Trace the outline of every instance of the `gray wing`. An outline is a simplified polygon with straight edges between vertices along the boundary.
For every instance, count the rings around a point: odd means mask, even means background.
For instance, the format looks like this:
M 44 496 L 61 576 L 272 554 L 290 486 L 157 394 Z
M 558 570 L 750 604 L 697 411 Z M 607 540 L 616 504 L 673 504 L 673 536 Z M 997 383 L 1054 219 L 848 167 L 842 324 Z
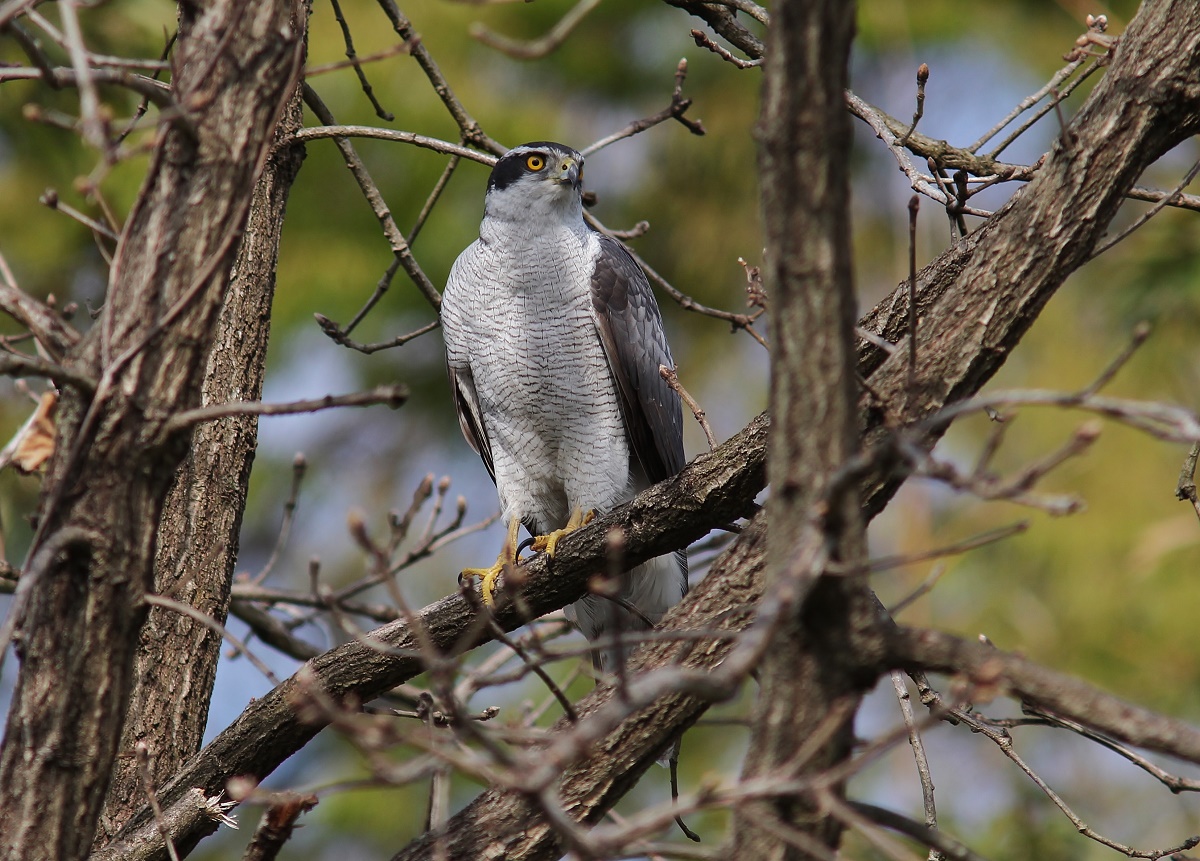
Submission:
M 480 407 L 472 376 L 469 371 L 448 366 L 448 372 L 454 396 L 456 409 L 461 430 L 468 443 L 482 459 L 494 483 L 495 481 L 495 470 L 489 441 L 486 435 Z
M 661 314 L 645 275 L 618 241 L 597 232 L 600 245 L 591 284 L 591 294 L 599 334 L 610 368 L 619 390 L 623 416 L 632 450 L 648 481 L 654 483 L 676 474 L 684 465 L 683 422 L 680 396 L 660 376 L 659 365 L 674 367 L 663 329 Z

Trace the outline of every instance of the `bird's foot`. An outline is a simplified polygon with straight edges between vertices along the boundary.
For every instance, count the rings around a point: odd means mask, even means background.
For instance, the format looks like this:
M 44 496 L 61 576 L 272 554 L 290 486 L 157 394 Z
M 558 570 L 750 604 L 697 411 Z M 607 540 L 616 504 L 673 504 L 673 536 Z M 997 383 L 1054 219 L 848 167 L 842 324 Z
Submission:
M 462 580 L 472 581 L 478 578 L 481 582 L 481 593 L 484 604 L 489 607 L 494 606 L 495 585 L 498 578 L 506 569 L 520 564 L 521 560 L 518 554 L 516 538 L 520 520 L 514 518 L 509 525 L 506 540 L 494 565 L 487 568 L 468 568 L 461 571 L 459 579 L 461 584 Z
M 510 565 L 519 564 L 520 560 L 515 557 L 507 560 L 503 553 L 494 565 L 488 568 L 467 568 L 462 570 L 460 574 L 460 581 L 472 581 L 478 578 L 481 582 L 480 587 L 483 601 L 486 606 L 494 606 L 494 600 L 495 584 L 501 573 Z
M 595 510 L 590 510 L 585 513 L 580 509 L 576 509 L 564 527 L 535 537 L 530 548 L 536 552 L 545 552 L 550 558 L 554 558 L 558 541 L 563 537 L 589 523 L 595 518 L 596 514 Z

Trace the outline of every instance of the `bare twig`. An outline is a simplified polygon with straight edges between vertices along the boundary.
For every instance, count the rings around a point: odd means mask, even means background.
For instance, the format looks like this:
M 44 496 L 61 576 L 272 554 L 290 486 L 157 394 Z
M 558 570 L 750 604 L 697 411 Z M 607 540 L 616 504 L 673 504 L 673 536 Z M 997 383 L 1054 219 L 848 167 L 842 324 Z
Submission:
M 1200 171 L 1200 161 L 1196 161 L 1176 187 L 1127 226 L 1112 237 L 1106 237 L 1094 250 L 1092 254 L 1093 258 L 1098 256 L 1126 238 L 1152 218 L 1165 207 L 1172 203 L 1195 178 Z
M 1034 716 L 1037 723 L 1066 729 L 1105 747 L 1121 756 L 1156 778 L 1174 793 L 1187 792 L 1200 792 L 1200 780 L 1180 777 L 1167 772 L 1146 758 L 1126 746 L 1088 728 L 1077 722 L 1037 707 L 1025 705 L 1024 708 L 1027 713 Z
M 341 29 L 345 46 L 345 51 L 348 63 L 352 65 L 359 80 L 361 88 L 373 107 L 378 117 L 389 122 L 395 119 L 394 114 L 384 109 L 376 97 L 354 48 L 352 35 L 338 0 L 330 0 L 337 21 Z M 406 41 L 399 46 L 400 51 L 407 50 L 412 46 Z
M 626 246 L 628 252 L 634 260 L 643 270 L 651 281 L 657 284 L 665 291 L 684 309 L 729 322 L 733 330 L 743 329 L 763 347 L 768 347 L 765 339 L 753 328 L 753 324 L 758 315 L 741 314 L 708 307 L 690 297 L 677 289 L 645 262 L 633 249 Z M 594 222 L 589 216 L 585 216 L 590 220 Z
M 411 250 L 370 174 L 347 138 L 355 133 L 347 130 L 359 127 L 337 127 L 338 135 L 310 134 L 319 130 L 303 129 L 296 133 L 296 139 L 301 141 L 317 137 L 332 136 L 337 146 L 376 216 L 395 255 L 420 292 L 435 309 L 440 307 L 440 294 L 413 257 Z M 317 93 L 306 83 L 303 88 L 305 102 L 326 126 L 332 126 L 334 118 Z M 452 149 L 443 151 L 463 153 L 464 147 L 401 132 L 370 136 L 389 137 L 418 145 L 431 145 L 435 149 L 443 145 Z M 478 159 L 478 153 L 466 150 L 469 158 Z M 385 132 L 374 128 L 373 132 Z
M 664 365 L 659 365 L 659 374 L 690 408 L 696 420 L 704 432 L 711 451 L 716 448 L 716 441 L 706 417 L 706 413 L 692 396 L 686 390 L 679 381 L 676 368 L 669 368 Z
M 961 843 L 936 830 L 886 809 L 860 802 L 847 802 L 848 806 L 866 818 L 882 826 L 906 835 L 931 848 L 931 852 L 937 852 L 939 856 L 954 861 L 987 861 L 984 857 L 977 854 Z
M 899 146 L 906 146 L 910 137 L 923 115 L 925 96 L 925 88 L 929 78 L 930 72 L 928 64 L 922 63 L 918 68 L 916 76 L 917 84 L 916 105 L 911 124 L 907 130 L 897 142 Z
M 1082 72 L 1064 88 L 1060 92 L 1053 83 L 1049 87 L 1050 101 L 1033 113 L 1033 115 L 1011 133 L 987 154 L 988 158 L 995 159 L 1016 140 L 1051 110 L 1057 111 L 1061 120 L 1061 101 L 1067 98 L 1076 88 L 1101 67 L 1102 63 L 1095 61 L 1084 68 Z
M 909 742 L 912 749 L 921 784 L 926 829 L 937 832 L 937 817 L 933 782 L 921 735 L 916 723 L 911 703 L 911 698 L 902 673 L 894 670 L 890 675 L 900 706 L 903 719 L 909 734 Z M 935 849 L 930 853 L 929 861 L 942 861 L 943 854 Z
M 90 68 L 89 77 L 93 83 L 110 84 L 124 87 L 148 99 L 161 107 L 173 106 L 169 86 L 151 78 L 121 70 Z M 46 79 L 43 69 L 28 67 L 0 68 L 0 81 L 45 79 L 52 86 L 59 88 L 70 86 L 79 86 L 81 80 L 75 69 L 56 67 L 51 70 L 53 74 L 52 79 Z
M 698 47 L 704 48 L 716 54 L 729 63 L 740 69 L 756 68 L 762 65 L 764 59 L 760 58 L 748 60 L 741 59 L 725 48 L 711 39 L 706 33 L 698 29 L 693 29 L 689 32 Z
M 114 242 L 119 239 L 118 233 L 107 226 L 61 201 L 56 190 L 48 188 L 39 199 L 39 202 L 51 209 L 61 212 L 87 227 L 97 234 Z
M 589 145 L 581 151 L 581 155 L 587 156 L 622 139 L 630 137 L 672 118 L 677 120 L 693 134 L 701 136 L 705 134 L 704 126 L 698 121 L 688 119 L 684 114 L 692 103 L 691 99 L 682 96 L 682 88 L 687 72 L 687 59 L 681 59 L 677 65 L 674 87 L 670 105 L 655 115 L 634 121 L 623 129 Z
M 301 486 L 306 471 L 307 463 L 305 456 L 298 452 L 293 459 L 293 474 L 291 487 L 283 509 L 283 516 L 279 532 L 270 556 L 262 568 L 250 581 L 255 586 L 261 584 L 271 573 L 289 539 Z
M 266 664 L 247 648 L 244 642 L 230 632 L 215 619 L 189 604 L 159 595 L 148 593 L 143 598 L 148 604 L 171 610 L 198 621 L 226 640 L 239 652 L 245 654 L 252 664 L 275 686 L 280 685 L 280 680 Z
M 983 136 L 966 148 L 970 152 L 975 153 L 988 141 L 1001 131 L 1021 114 L 1030 109 L 1058 87 L 1085 62 L 1082 58 L 1071 62 L 1054 74 L 1048 84 L 1024 99 L 1007 115 L 992 128 L 985 132 Z
M 422 42 L 412 25 L 393 0 L 376 0 L 391 22 L 394 29 L 404 42 L 412 44 L 411 54 L 427 77 L 434 90 L 459 127 L 463 140 L 499 157 L 507 149 L 484 133 L 478 122 L 469 114 L 455 95 L 434 59 Z
M 175 433 L 196 424 L 232 416 L 258 415 L 289 415 L 343 407 L 358 407 L 385 404 L 394 409 L 404 404 L 408 397 L 408 388 L 402 385 L 380 386 L 368 391 L 335 396 L 330 395 L 317 399 L 275 404 L 249 401 L 210 405 L 189 410 L 171 416 L 164 426 L 164 433 Z
M 430 214 L 460 162 L 461 157 L 453 154 L 448 161 L 446 166 L 418 215 L 407 237 L 407 242 L 411 246 L 415 241 Z
M 532 40 L 517 40 L 494 33 L 478 22 L 470 27 L 471 36 L 486 45 L 516 59 L 530 60 L 543 58 L 559 48 L 584 18 L 599 4 L 600 0 L 580 0 L 542 37 Z
M 909 221 L 909 265 L 908 288 L 908 344 L 909 371 L 908 385 L 911 392 L 916 386 L 917 356 L 918 313 L 916 299 L 916 237 L 919 206 L 919 195 L 913 195 L 908 203 Z
M 51 380 L 60 386 L 70 386 L 86 393 L 95 391 L 97 385 L 96 381 L 56 363 L 36 357 L 15 353 L 0 352 L 0 375 L 15 377 L 43 377 Z
M 93 76 L 93 71 L 83 39 L 77 15 L 77 0 L 60 0 L 59 5 L 66 44 L 77 79 L 80 96 L 82 131 L 84 140 L 107 155 L 110 147 L 107 118 L 101 115 L 101 107 Z
M 21 290 L 4 256 L 0 253 L 0 309 L 31 332 L 41 347 L 51 359 L 60 359 L 68 349 L 76 344 L 81 337 L 77 331 L 69 325 L 51 308 Z
M 145 793 L 152 810 L 161 837 L 164 841 L 169 858 L 173 861 L 180 861 L 178 853 L 170 836 L 169 830 L 165 822 L 163 812 L 153 785 L 153 780 L 149 767 L 149 749 L 145 741 L 139 740 L 135 745 L 134 753 Z

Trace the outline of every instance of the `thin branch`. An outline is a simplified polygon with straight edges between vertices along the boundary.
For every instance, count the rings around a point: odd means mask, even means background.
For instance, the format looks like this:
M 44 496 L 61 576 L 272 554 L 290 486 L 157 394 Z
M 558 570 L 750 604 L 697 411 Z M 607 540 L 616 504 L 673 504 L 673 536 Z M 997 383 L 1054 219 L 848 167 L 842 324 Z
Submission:
M 171 861 L 180 861 L 178 853 L 171 838 L 164 817 L 162 809 L 154 789 L 153 780 L 149 767 L 149 749 L 144 740 L 139 740 L 135 746 L 135 754 L 139 772 L 147 798 L 152 810 L 159 833 L 164 842 Z
M 931 73 L 927 64 L 921 63 L 916 74 L 917 86 L 916 105 L 911 124 L 897 142 L 901 146 L 906 146 L 910 137 L 923 115 L 925 96 L 925 88 Z
M 706 417 L 706 413 L 682 385 L 679 380 L 676 368 L 668 368 L 664 365 L 659 365 L 659 374 L 667 383 L 681 398 L 687 404 L 704 433 L 708 442 L 710 451 L 716 449 L 716 441 Z
M 633 136 L 665 121 L 674 118 L 682 124 L 694 135 L 702 136 L 706 133 L 703 125 L 698 121 L 688 119 L 684 115 L 692 103 L 691 99 L 683 97 L 682 88 L 687 72 L 687 59 L 681 59 L 677 65 L 674 87 L 670 105 L 655 115 L 634 121 L 623 129 L 604 138 L 584 148 L 580 153 L 585 157 L 619 140 Z
M 334 12 L 335 18 L 341 29 L 343 36 L 347 61 L 352 65 L 359 80 L 361 88 L 375 110 L 377 117 L 389 122 L 393 121 L 396 117 L 391 112 L 384 109 L 377 99 L 364 71 L 355 51 L 350 30 L 341 8 L 339 0 L 330 0 Z M 401 43 L 400 50 L 411 50 L 411 44 L 407 41 Z
M 359 407 L 385 404 L 394 409 L 405 403 L 409 393 L 407 387 L 402 385 L 387 385 L 363 392 L 350 393 L 345 395 L 329 395 L 316 399 L 274 404 L 250 401 L 211 405 L 184 411 L 171 416 L 162 431 L 167 434 L 175 433 L 200 423 L 233 416 L 289 415 L 343 407 Z
M 909 387 L 910 391 L 916 388 L 917 358 L 918 310 L 916 300 L 916 280 L 917 276 L 916 255 L 916 243 L 917 221 L 919 209 L 919 195 L 913 195 L 908 203 L 909 221 L 909 266 L 908 289 L 908 333 Z
M 1050 100 L 992 150 L 987 154 L 987 158 L 995 159 L 1017 139 L 1043 117 L 1052 110 L 1058 111 L 1061 118 L 1061 102 L 1068 97 L 1074 90 L 1103 65 L 1100 61 L 1095 61 L 1090 64 L 1072 81 L 1061 92 L 1051 83 L 1049 92 L 1052 96 Z
M 600 0 L 580 0 L 542 37 L 532 40 L 517 40 L 495 33 L 478 23 L 473 24 L 469 31 L 471 36 L 482 43 L 513 58 L 523 60 L 531 60 L 544 58 L 561 46 L 574 30 L 591 11 L 599 5 Z
M 0 29 L 16 18 L 24 14 L 40 0 L 8 0 L 0 5 Z
M 173 611 L 199 622 L 227 641 L 239 652 L 244 653 L 254 666 L 276 687 L 280 684 L 280 680 L 266 664 L 247 648 L 244 642 L 230 632 L 214 618 L 187 603 L 151 593 L 147 593 L 143 596 L 146 603 Z
M 421 230 L 460 162 L 461 157 L 457 155 L 452 155 L 437 182 L 427 198 L 410 231 L 406 238 L 409 245 L 413 245 Z
M 297 453 L 293 459 L 293 473 L 291 487 L 283 508 L 283 516 L 279 532 L 270 556 L 258 573 L 251 579 L 251 583 L 256 586 L 262 583 L 271 573 L 289 539 L 302 482 L 307 468 L 307 461 L 302 453 Z
M 93 83 L 114 85 L 126 88 L 148 99 L 164 109 L 174 106 L 169 86 L 152 78 L 122 70 L 105 69 L 92 67 L 89 76 Z M 44 80 L 54 88 L 73 87 L 80 87 L 80 78 L 75 69 L 64 67 L 56 67 L 50 70 L 54 74 L 48 78 L 42 68 L 22 67 L 0 68 L 0 83 L 12 80 Z
M 56 190 L 48 189 L 39 198 L 39 202 L 48 208 L 62 213 L 82 224 L 97 234 L 114 242 L 119 241 L 119 235 L 109 227 L 61 201 Z
M 940 853 L 942 857 L 956 861 L 988 861 L 984 857 L 977 854 L 968 847 L 943 833 L 889 810 L 865 803 L 852 801 L 847 803 L 851 808 L 863 816 L 879 825 L 905 835 Z
M 53 381 L 60 386 L 70 386 L 84 393 L 90 393 L 96 391 L 97 381 L 58 364 L 37 357 L 14 353 L 0 353 L 0 375 L 15 377 L 43 377 Z
M 77 0 L 59 0 L 58 6 L 60 11 L 64 37 L 79 87 L 83 139 L 107 155 L 110 147 L 107 121 L 101 114 L 100 103 L 87 50 L 84 44 L 77 14 Z
M 436 319 L 412 332 L 398 336 L 389 341 L 367 344 L 363 344 L 349 338 L 337 324 L 320 314 L 313 314 L 325 334 L 338 343 L 348 348 L 367 354 L 401 346 L 439 327 L 440 320 Z
M 307 66 L 305 70 L 305 80 L 335 71 L 351 67 L 357 67 L 363 64 L 376 62 L 402 54 L 410 53 L 411 46 L 406 43 L 399 43 L 388 48 L 363 57 L 356 57 L 352 60 L 342 60 L 314 66 Z M 395 117 L 380 117 L 390 121 Z
M 451 88 L 434 59 L 422 42 L 412 25 L 393 0 L 376 0 L 391 22 L 393 27 L 402 40 L 413 45 L 411 53 L 425 74 L 433 88 L 457 124 L 463 140 L 497 156 L 502 155 L 507 149 L 484 133 L 478 122 L 468 113 Z
M 1040 723 L 1069 730 L 1099 744 L 1116 753 L 1153 776 L 1174 793 L 1189 792 L 1200 792 L 1200 780 L 1180 777 L 1167 772 L 1128 747 L 1119 743 L 1076 722 L 1041 709 L 1026 707 L 1029 714 L 1036 715 Z
M 951 544 L 914 553 L 878 557 L 856 566 L 831 565 L 829 569 L 830 573 L 845 574 L 874 573 L 933 559 L 962 554 L 1023 533 L 1029 528 L 1029 521 L 1019 521 L 1012 524 L 986 531 Z
M 440 307 L 441 296 L 412 255 L 411 250 L 370 174 L 347 138 L 349 134 L 309 134 L 320 130 L 301 129 L 294 138 L 301 141 L 331 135 L 376 216 L 393 251 L 408 275 L 428 302 L 436 309 Z M 407 133 L 397 132 L 379 136 L 436 149 L 441 146 L 450 147 L 449 151 L 461 153 L 466 148 Z M 303 89 L 305 102 L 328 128 L 335 119 L 315 90 L 305 83 Z M 480 159 L 479 154 L 467 150 L 471 159 Z M 342 129 L 353 129 L 359 127 L 338 127 Z M 374 128 L 373 132 L 385 132 Z
M 689 32 L 698 47 L 704 48 L 716 54 L 727 62 L 740 69 L 744 69 L 760 67 L 763 62 L 762 58 L 747 60 L 741 59 L 725 48 L 711 39 L 706 33 L 698 29 L 693 29 Z
M 1107 238 L 1098 245 L 1092 254 L 1093 259 L 1108 250 L 1127 237 L 1147 222 L 1165 207 L 1171 204 L 1195 178 L 1200 171 L 1200 159 L 1188 171 L 1178 185 L 1126 227 L 1115 235 Z
M 1082 58 L 1071 62 L 1055 73 L 1047 84 L 1037 91 L 1024 99 L 1007 114 L 1003 119 L 976 141 L 966 148 L 969 152 L 975 153 L 986 143 L 1024 112 L 1030 109 L 1058 87 L 1085 62 Z
M 911 703 L 911 697 L 901 672 L 893 670 L 891 674 L 891 680 L 899 702 L 904 723 L 909 735 L 909 742 L 912 749 L 921 785 L 926 829 L 937 833 L 937 817 L 933 781 L 919 728 L 917 727 Z M 942 861 L 943 855 L 935 849 L 930 855 L 929 861 Z
M 230 602 L 229 613 L 245 623 L 259 640 L 283 654 L 301 661 L 307 661 L 321 654 L 322 650 L 292 633 L 284 623 L 270 613 L 250 602 L 234 598 Z M 391 619 L 396 618 L 396 613 L 391 613 Z
M 0 253 L 0 309 L 31 332 L 42 347 L 52 359 L 59 359 L 80 340 L 80 334 L 68 324 L 52 308 L 21 290 L 4 256 Z
M 743 329 L 762 346 L 767 349 L 767 341 L 752 327 L 757 315 L 740 314 L 706 306 L 680 291 L 668 282 L 631 248 L 625 246 L 626 250 L 647 275 L 650 280 L 657 284 L 684 309 L 729 322 L 734 330 Z M 590 223 L 597 224 L 591 217 L 587 216 Z

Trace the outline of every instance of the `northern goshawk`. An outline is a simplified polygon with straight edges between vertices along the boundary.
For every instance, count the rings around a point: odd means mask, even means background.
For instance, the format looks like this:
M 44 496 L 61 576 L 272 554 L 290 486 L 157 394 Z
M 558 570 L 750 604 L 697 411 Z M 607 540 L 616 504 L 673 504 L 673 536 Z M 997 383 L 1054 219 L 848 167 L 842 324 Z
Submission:
M 507 563 L 517 564 L 517 526 L 523 523 L 535 538 L 534 548 L 552 554 L 559 536 L 587 522 L 592 512 L 608 510 L 651 484 L 675 474 L 684 464 L 680 397 L 660 376 L 660 365 L 674 368 L 659 310 L 644 273 L 619 242 L 589 227 L 582 214 L 583 156 L 559 143 L 533 142 L 512 149 L 496 162 L 488 183 L 479 238 L 459 256 L 449 275 L 441 308 L 449 374 L 462 431 L 495 480 L 508 532 L 496 566 L 463 572 L 481 578 L 484 598 L 490 604 L 495 581 Z M 687 592 L 686 556 L 681 552 L 652 559 L 627 574 L 618 596 L 654 623 Z M 567 609 L 568 618 L 591 640 L 626 630 L 645 629 L 645 620 L 600 595 L 588 595 Z M 612 642 L 593 653 L 597 669 L 612 668 Z

